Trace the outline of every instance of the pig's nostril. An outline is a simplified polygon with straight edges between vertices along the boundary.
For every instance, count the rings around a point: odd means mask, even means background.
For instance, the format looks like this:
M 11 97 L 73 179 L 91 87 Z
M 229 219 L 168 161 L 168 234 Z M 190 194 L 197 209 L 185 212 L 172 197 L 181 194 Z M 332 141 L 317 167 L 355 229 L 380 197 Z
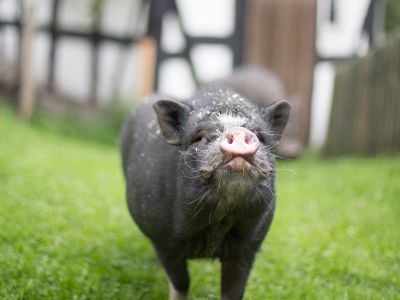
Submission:
M 236 127 L 228 129 L 224 134 L 223 132 L 223 137 L 220 142 L 220 147 L 222 151 L 226 154 L 233 157 L 238 156 L 249 156 L 254 155 L 257 151 L 260 145 L 258 140 L 254 133 L 247 129 L 242 127 Z
M 245 143 L 248 144 L 252 143 L 252 139 L 253 141 L 252 136 L 246 135 L 245 138 Z

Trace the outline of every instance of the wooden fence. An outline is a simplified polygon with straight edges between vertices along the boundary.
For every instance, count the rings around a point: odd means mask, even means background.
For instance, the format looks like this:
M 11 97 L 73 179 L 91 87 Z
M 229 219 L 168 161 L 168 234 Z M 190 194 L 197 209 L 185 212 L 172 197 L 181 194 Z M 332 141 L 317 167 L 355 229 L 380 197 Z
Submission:
M 338 68 L 336 77 L 329 132 L 323 152 L 324 156 L 334 156 L 346 154 L 367 155 L 400 153 L 400 31 L 392 39 L 383 46 L 373 51 L 367 56 L 349 63 Z
M 316 60 L 315 45 L 316 23 L 316 0 L 252 0 L 248 2 L 245 56 L 245 62 L 262 65 L 278 74 L 282 80 L 295 109 L 285 135 L 291 135 L 303 145 L 307 145 L 308 141 L 314 64 Z

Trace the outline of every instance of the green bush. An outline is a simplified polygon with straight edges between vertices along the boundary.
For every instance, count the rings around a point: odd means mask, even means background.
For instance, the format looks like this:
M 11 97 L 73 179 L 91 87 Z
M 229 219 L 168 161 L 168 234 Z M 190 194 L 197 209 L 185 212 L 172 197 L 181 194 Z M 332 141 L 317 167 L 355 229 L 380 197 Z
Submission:
M 386 32 L 390 32 L 396 29 L 396 28 L 400 27 L 400 1 L 398 0 L 387 0 L 386 3 L 386 9 L 385 28 Z

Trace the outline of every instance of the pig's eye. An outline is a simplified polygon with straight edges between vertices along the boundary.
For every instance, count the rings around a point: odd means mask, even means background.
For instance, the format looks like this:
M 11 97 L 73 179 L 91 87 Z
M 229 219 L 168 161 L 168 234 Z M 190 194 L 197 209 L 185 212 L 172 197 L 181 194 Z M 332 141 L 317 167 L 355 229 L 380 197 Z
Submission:
M 191 144 L 199 143 L 205 140 L 205 137 L 201 135 L 197 135 L 193 137 L 191 141 Z
M 191 141 L 191 144 L 202 143 L 207 144 L 211 142 L 216 140 L 217 139 L 217 135 L 208 135 L 206 136 L 202 134 L 200 134 L 195 136 L 194 136 Z
M 266 139 L 264 135 L 260 132 L 256 133 L 256 135 L 257 137 L 261 143 L 265 143 L 266 141 Z
M 218 139 L 218 135 L 216 134 L 211 134 L 211 135 L 207 137 L 207 142 L 212 142 Z

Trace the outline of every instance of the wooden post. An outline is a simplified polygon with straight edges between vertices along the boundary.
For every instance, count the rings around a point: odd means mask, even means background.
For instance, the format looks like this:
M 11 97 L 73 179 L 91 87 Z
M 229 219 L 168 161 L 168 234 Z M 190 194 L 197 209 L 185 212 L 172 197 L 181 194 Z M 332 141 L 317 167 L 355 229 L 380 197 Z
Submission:
M 21 73 L 19 112 L 20 117 L 24 119 L 30 119 L 32 114 L 35 100 L 35 90 L 33 66 L 33 42 L 35 30 L 35 19 L 34 1 L 28 1 L 26 4 L 26 8 L 24 14 L 22 25 L 22 44 L 21 67 L 20 71 Z
M 50 48 L 48 68 L 47 88 L 50 92 L 54 92 L 55 88 L 55 67 L 57 51 L 58 39 L 58 18 L 59 12 L 60 0 L 53 0 L 52 7 L 51 16 L 51 20 L 49 25 L 50 41 Z
M 245 23 L 244 25 L 246 10 L 246 0 L 235 0 L 235 30 L 233 36 L 236 37 L 232 39 L 233 53 L 233 64 L 235 68 L 243 63 L 244 41 L 244 37 Z
M 148 37 L 140 41 L 138 45 L 140 61 L 140 72 L 141 76 L 139 89 L 137 97 L 139 100 L 146 96 L 147 96 L 154 92 L 154 87 L 156 60 L 156 53 L 157 49 L 156 43 L 152 37 Z
M 19 16 L 17 13 L 15 16 L 15 20 L 14 20 L 16 25 L 15 27 L 17 31 L 17 50 L 16 48 L 17 54 L 17 74 L 16 78 L 18 83 L 14 86 L 16 95 L 19 93 L 21 86 L 20 87 L 21 80 L 22 50 L 22 21 L 24 13 L 24 7 L 23 2 L 22 0 L 18 0 L 18 2 Z
M 299 121 L 289 123 L 287 133 L 288 137 L 299 142 L 304 146 L 308 144 L 311 103 L 311 97 L 315 59 L 315 33 L 316 29 L 315 18 L 317 4 L 317 0 L 253 0 L 246 2 L 246 32 L 244 44 L 244 63 L 249 64 L 255 64 L 263 66 L 276 73 L 283 82 L 288 95 L 297 95 L 301 102 L 295 119 Z
M 98 90 L 99 74 L 100 52 L 99 54 L 100 46 L 100 39 L 101 21 L 103 10 L 103 2 L 99 2 L 99 7 L 93 9 L 92 33 L 91 48 L 91 56 L 90 79 L 90 93 L 89 104 L 95 108 L 98 104 Z

